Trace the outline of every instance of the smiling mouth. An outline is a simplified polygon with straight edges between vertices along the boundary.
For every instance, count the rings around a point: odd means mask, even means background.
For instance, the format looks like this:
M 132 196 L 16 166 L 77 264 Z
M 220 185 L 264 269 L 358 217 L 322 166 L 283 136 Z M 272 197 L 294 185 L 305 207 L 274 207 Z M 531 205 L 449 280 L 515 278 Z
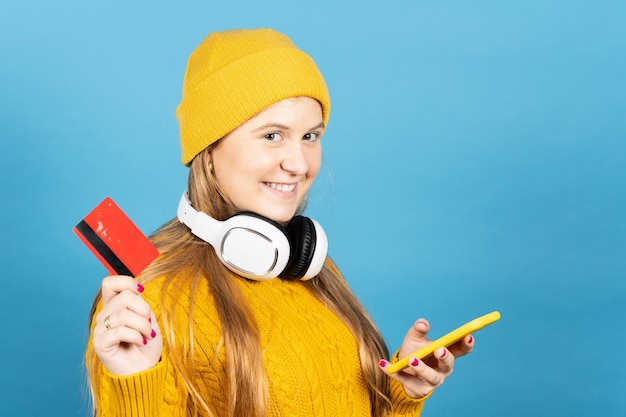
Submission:
M 292 184 L 274 183 L 270 183 L 266 182 L 265 184 L 269 187 L 282 192 L 289 192 L 293 191 L 296 187 L 296 184 Z

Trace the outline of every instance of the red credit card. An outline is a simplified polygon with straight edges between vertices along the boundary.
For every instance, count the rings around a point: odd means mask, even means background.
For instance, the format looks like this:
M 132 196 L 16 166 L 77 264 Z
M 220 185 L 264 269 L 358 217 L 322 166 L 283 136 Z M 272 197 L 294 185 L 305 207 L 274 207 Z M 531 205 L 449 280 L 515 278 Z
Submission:
M 78 224 L 72 229 L 77 235 L 102 263 L 112 275 L 127 275 L 135 277 L 145 269 L 159 254 L 158 250 L 111 198 L 107 197 Z

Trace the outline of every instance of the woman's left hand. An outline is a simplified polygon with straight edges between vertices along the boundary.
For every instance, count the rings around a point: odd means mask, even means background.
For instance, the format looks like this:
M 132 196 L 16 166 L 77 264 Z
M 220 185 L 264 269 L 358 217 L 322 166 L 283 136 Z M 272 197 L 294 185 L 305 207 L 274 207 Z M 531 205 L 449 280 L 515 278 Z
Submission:
M 434 354 L 424 360 L 419 360 L 414 357 L 409 357 L 409 366 L 403 370 L 389 375 L 401 383 L 407 395 L 413 398 L 421 398 L 427 395 L 443 384 L 446 378 L 452 374 L 455 358 L 468 354 L 473 349 L 474 341 L 473 336 L 469 335 L 458 342 L 447 348 L 440 348 L 435 350 Z M 413 325 L 406 335 L 398 354 L 398 358 L 403 358 L 429 343 L 427 336 L 430 327 L 428 321 L 424 319 L 418 319 Z M 387 360 L 380 360 L 380 366 L 384 371 L 390 364 Z

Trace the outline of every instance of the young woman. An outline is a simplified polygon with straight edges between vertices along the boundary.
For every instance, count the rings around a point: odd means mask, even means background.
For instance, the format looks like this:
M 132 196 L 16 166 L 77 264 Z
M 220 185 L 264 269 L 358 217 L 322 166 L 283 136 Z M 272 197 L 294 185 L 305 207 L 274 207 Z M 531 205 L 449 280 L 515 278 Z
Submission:
M 306 196 L 320 168 L 322 154 L 321 139 L 328 122 L 330 102 L 324 81 L 313 60 L 282 34 L 268 29 L 213 32 L 191 55 L 185 75 L 182 100 L 177 110 L 183 163 L 190 167 L 188 186 L 179 206 L 178 215 L 151 236 L 161 256 L 136 279 L 125 276 L 106 276 L 94 306 L 87 363 L 96 413 L 100 416 L 342 416 L 419 416 L 425 398 L 451 374 L 455 357 L 470 352 L 474 342 L 470 336 L 449 349 L 438 349 L 430 363 L 411 358 L 409 368 L 396 374 L 386 374 L 388 351 L 381 335 L 326 252 L 325 234 L 319 224 L 302 216 Z M 405 356 L 427 343 L 428 321 L 419 318 L 410 329 L 394 358 Z

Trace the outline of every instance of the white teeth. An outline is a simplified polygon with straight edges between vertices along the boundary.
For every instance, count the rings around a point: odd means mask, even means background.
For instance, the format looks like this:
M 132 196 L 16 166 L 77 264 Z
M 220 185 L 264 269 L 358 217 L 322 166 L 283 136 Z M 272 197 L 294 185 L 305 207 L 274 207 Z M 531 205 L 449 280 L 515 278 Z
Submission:
M 266 183 L 268 186 L 279 191 L 286 192 L 290 192 L 294 190 L 296 186 L 295 184 L 288 184 L 270 183 Z

